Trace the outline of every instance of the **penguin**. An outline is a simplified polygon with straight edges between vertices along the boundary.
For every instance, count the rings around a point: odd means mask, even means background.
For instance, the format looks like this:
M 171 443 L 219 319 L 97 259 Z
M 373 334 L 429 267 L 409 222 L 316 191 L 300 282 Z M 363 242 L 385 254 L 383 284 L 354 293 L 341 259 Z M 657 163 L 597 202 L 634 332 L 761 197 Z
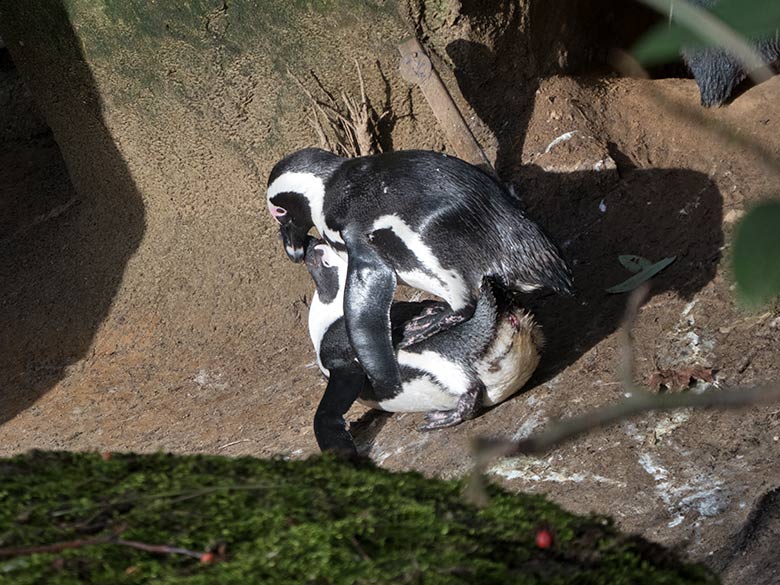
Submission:
M 693 75 L 699 88 L 701 104 L 706 107 L 720 106 L 728 100 L 738 85 L 747 77 L 747 73 L 740 61 L 733 56 L 730 52 L 718 47 L 705 47 L 696 49 L 684 48 L 681 52 L 683 59 Z M 751 42 L 753 49 L 769 64 L 777 62 L 780 58 L 780 41 L 774 36 L 770 38 L 756 39 Z M 718 4 L 720 0 L 691 0 L 692 3 L 703 8 L 712 9 Z
M 430 430 L 453 426 L 479 415 L 484 407 L 500 403 L 518 391 L 528 380 L 538 365 L 544 340 L 541 330 L 531 316 L 508 299 L 503 299 L 489 282 L 485 283 L 471 319 L 418 342 L 406 345 L 402 343 L 408 332 L 405 327 L 416 317 L 446 309 L 444 303 L 433 301 L 392 303 L 390 314 L 394 346 L 401 373 L 401 390 L 391 394 L 373 387 L 357 361 L 348 337 L 344 315 L 344 294 L 347 282 L 348 262 L 322 240 L 311 238 L 305 252 L 305 262 L 315 285 L 308 318 L 309 330 L 318 366 L 329 381 L 314 418 L 315 437 L 321 449 L 353 456 L 357 453 L 343 417 L 356 400 L 370 407 L 390 412 L 427 412 L 422 430 Z
M 401 375 L 392 343 L 390 310 L 398 281 L 442 298 L 443 302 L 436 311 L 424 312 L 407 323 L 403 345 L 411 345 L 473 317 L 486 278 L 503 290 L 527 292 L 542 289 L 570 295 L 573 283 L 568 266 L 544 231 L 524 214 L 519 198 L 496 178 L 466 162 L 439 152 L 415 150 L 390 152 L 355 158 L 343 158 L 321 149 L 307 148 L 286 156 L 273 167 L 268 179 L 267 203 L 270 214 L 278 222 L 287 256 L 296 263 L 304 259 L 307 234 L 315 226 L 323 239 L 348 263 L 344 296 L 344 315 L 348 337 L 362 368 L 375 390 L 390 396 L 401 391 Z

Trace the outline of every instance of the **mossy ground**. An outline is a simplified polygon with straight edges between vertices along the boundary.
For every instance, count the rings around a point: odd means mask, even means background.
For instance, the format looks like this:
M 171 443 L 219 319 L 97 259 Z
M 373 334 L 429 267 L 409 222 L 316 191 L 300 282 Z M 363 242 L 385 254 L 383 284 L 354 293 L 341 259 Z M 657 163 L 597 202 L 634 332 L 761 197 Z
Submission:
M 512 494 L 490 487 L 490 503 L 480 510 L 463 501 L 462 482 L 431 480 L 414 473 L 393 474 L 367 463 L 356 465 L 325 457 L 294 461 L 163 455 L 115 455 L 108 460 L 91 453 L 37 452 L 0 461 L 0 547 L 20 547 L 119 534 L 123 539 L 203 551 L 223 547 L 225 555 L 209 566 L 187 556 L 154 554 L 114 544 L 93 545 L 52 553 L 0 558 L 0 583 L 111 583 L 295 583 L 612 583 L 714 583 L 716 579 L 701 567 L 682 564 L 666 551 L 637 538 L 621 536 L 605 518 L 572 516 L 540 496 Z M 554 534 L 554 545 L 547 550 L 535 545 L 536 532 L 544 527 Z

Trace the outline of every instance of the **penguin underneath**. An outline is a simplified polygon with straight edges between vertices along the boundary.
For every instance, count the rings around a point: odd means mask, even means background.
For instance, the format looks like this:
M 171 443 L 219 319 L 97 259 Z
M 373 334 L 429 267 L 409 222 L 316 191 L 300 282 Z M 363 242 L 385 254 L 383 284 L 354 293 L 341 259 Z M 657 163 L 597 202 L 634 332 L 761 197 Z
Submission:
M 505 299 L 497 298 L 491 285 L 486 282 L 471 319 L 423 340 L 400 348 L 410 321 L 419 316 L 442 310 L 444 304 L 434 301 L 394 303 L 391 308 L 391 322 L 402 384 L 400 392 L 389 394 L 373 387 L 357 362 L 348 338 L 344 316 L 344 295 L 348 263 L 323 241 L 310 238 L 304 259 L 316 286 L 309 313 L 309 331 L 319 366 L 329 381 L 315 416 L 314 426 L 315 436 L 321 449 L 354 455 L 356 451 L 352 438 L 346 428 L 344 416 L 355 400 L 377 409 L 393 412 L 426 412 L 426 422 L 422 428 L 428 430 L 453 426 L 478 415 L 484 407 L 500 403 L 519 390 L 528 380 L 538 364 L 543 335 L 531 316 Z
M 278 223 L 288 257 L 297 263 L 305 258 L 307 232 L 313 227 L 348 263 L 344 293 L 344 315 L 348 340 L 375 391 L 388 396 L 401 392 L 401 374 L 392 342 L 390 311 L 397 280 L 443 299 L 435 310 L 423 312 L 407 322 L 401 347 L 414 344 L 473 317 L 486 279 L 502 290 L 527 292 L 540 289 L 570 294 L 572 287 L 570 271 L 554 244 L 524 213 L 519 198 L 497 179 L 465 161 L 432 151 L 397 151 L 356 158 L 344 158 L 320 149 L 307 148 L 287 156 L 275 165 L 268 179 L 267 203 L 269 211 Z

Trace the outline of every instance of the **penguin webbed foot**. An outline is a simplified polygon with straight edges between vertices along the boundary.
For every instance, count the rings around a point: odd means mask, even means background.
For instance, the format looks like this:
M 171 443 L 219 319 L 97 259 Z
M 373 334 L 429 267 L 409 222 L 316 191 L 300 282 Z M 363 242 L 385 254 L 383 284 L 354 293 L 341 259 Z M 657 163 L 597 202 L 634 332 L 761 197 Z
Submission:
M 421 430 L 428 431 L 455 426 L 463 422 L 477 417 L 483 410 L 482 398 L 484 389 L 484 385 L 478 383 L 461 396 L 455 409 L 444 411 L 431 411 L 425 415 L 426 423 L 421 426 Z

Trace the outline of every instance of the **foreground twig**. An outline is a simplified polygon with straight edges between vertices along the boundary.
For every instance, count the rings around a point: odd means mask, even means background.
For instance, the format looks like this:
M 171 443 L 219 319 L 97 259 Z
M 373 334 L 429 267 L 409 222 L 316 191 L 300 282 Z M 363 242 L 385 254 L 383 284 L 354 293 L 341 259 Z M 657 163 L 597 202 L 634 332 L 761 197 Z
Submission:
M 203 558 L 204 553 L 167 545 L 154 545 L 136 541 L 120 539 L 112 536 L 87 539 L 80 539 L 49 544 L 23 547 L 16 547 L 0 548 L 0 557 L 11 557 L 47 553 L 54 553 L 69 549 L 98 545 L 114 544 L 158 554 L 175 554 L 184 555 L 199 559 Z
M 194 551 L 178 547 L 175 547 L 167 545 L 154 545 L 141 542 L 118 539 L 112 543 L 154 553 L 163 554 L 175 554 L 188 556 L 200 559 L 204 553 Z
M 590 431 L 648 412 L 686 408 L 729 409 L 748 406 L 780 400 L 780 384 L 742 389 L 719 390 L 702 393 L 657 394 L 648 392 L 634 382 L 634 359 L 631 333 L 639 308 L 647 296 L 650 285 L 646 283 L 631 294 L 628 301 L 626 312 L 620 332 L 622 359 L 620 367 L 620 376 L 627 398 L 615 404 L 607 405 L 574 417 L 552 422 L 541 432 L 520 440 L 479 437 L 474 442 L 475 463 L 466 496 L 475 503 L 484 504 L 487 499 L 483 477 L 489 463 L 500 457 L 540 454 Z
M 53 553 L 60 552 L 64 550 L 102 544 L 107 544 L 111 542 L 112 538 L 94 538 L 92 539 L 80 539 L 44 545 L 39 545 L 23 547 L 14 547 L 0 548 L 0 557 L 10 557 L 46 553 Z
M 676 394 L 655 394 L 642 390 L 636 391 L 628 398 L 618 403 L 599 408 L 581 415 L 552 423 L 542 432 L 522 440 L 514 441 L 500 439 L 480 438 L 476 439 L 476 449 L 482 453 L 489 453 L 491 457 L 539 454 L 589 431 L 647 412 L 690 408 L 729 409 L 748 406 L 780 400 L 780 385 L 750 388 L 710 391 L 699 394 L 688 392 Z
M 633 328 L 638 316 L 639 310 L 649 296 L 650 286 L 649 282 L 644 282 L 629 295 L 624 316 L 619 331 L 619 340 L 621 352 L 621 360 L 618 374 L 619 380 L 628 394 L 641 390 L 635 384 L 635 363 L 633 351 Z

